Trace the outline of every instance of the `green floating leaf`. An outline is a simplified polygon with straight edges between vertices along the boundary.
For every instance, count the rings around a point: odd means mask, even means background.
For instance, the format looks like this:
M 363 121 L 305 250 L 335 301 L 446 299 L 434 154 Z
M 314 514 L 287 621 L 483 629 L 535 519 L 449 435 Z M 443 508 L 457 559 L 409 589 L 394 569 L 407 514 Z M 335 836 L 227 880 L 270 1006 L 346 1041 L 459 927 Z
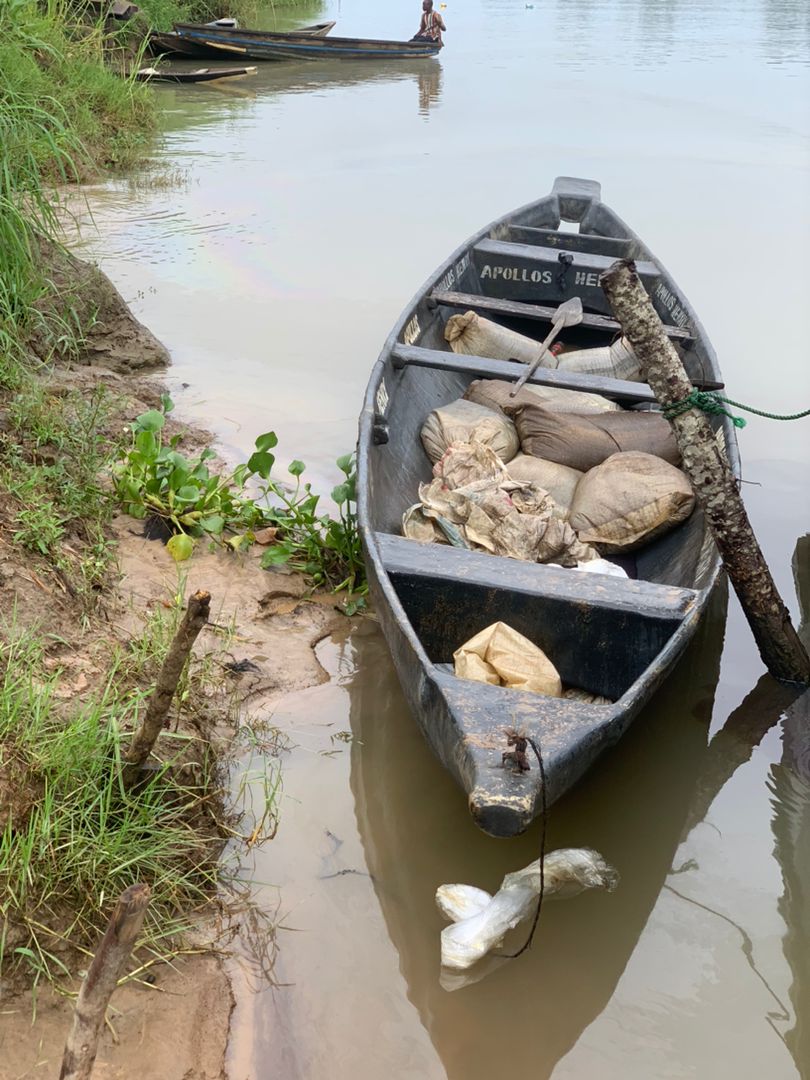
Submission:
M 168 414 L 172 412 L 175 407 L 174 403 L 168 393 L 162 393 L 160 397 L 161 404 L 164 414 Z
M 292 551 L 285 545 L 276 545 L 267 549 L 264 553 L 261 560 L 261 567 L 265 569 L 272 566 L 284 565 L 288 562 L 292 555 Z
M 179 563 L 190 558 L 194 549 L 194 543 L 190 536 L 180 533 L 171 537 L 166 546 L 168 552 L 175 562 Z
M 152 430 L 147 428 L 139 431 L 136 437 L 135 442 L 137 450 L 146 458 L 150 458 L 154 457 L 157 447 L 157 443 Z
M 225 526 L 225 519 L 220 515 L 215 514 L 200 519 L 198 524 L 201 529 L 208 533 L 215 535 L 221 534 Z
M 261 452 L 264 452 L 277 446 L 278 442 L 278 439 L 275 432 L 268 432 L 258 436 L 255 442 L 256 449 Z
M 344 474 L 348 475 L 352 471 L 354 455 L 352 452 L 348 454 L 344 455 L 337 459 L 336 463 L 338 467 Z
M 295 476 L 300 476 L 305 471 L 306 465 L 301 461 L 296 458 L 288 467 L 289 473 Z
M 250 456 L 247 464 L 250 471 L 257 474 L 263 479 L 268 479 L 275 460 L 273 455 L 261 449 Z
M 348 489 L 347 484 L 344 483 L 333 488 L 331 495 L 332 500 L 339 506 L 346 502 L 348 498 Z
M 198 486 L 191 484 L 186 484 L 179 488 L 175 493 L 177 500 L 189 503 L 195 503 L 200 497 L 201 491 Z
M 134 427 L 140 431 L 145 431 L 156 432 L 162 429 L 165 423 L 165 418 L 163 413 L 157 410 L 150 410 L 136 417 Z

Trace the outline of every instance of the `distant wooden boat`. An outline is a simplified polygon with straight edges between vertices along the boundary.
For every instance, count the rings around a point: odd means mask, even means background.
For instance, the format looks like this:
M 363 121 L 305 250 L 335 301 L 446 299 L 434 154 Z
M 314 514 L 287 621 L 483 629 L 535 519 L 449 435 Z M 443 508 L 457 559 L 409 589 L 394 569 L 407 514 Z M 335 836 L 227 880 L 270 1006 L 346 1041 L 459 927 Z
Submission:
M 203 26 L 177 23 L 174 28 L 178 36 L 208 48 L 219 50 L 219 55 L 238 54 L 252 60 L 317 59 L 395 59 L 436 56 L 442 47 L 439 42 L 412 41 L 396 41 L 333 37 L 316 37 L 296 31 L 283 33 Z
M 684 349 L 685 368 L 697 385 L 722 386 L 716 356 L 697 317 L 671 277 L 642 241 L 602 202 L 599 183 L 559 177 L 551 194 L 485 227 L 461 247 L 431 277 L 396 323 L 371 374 L 360 422 L 358 460 L 358 515 L 372 597 L 409 705 L 431 747 L 466 792 L 472 817 L 484 831 L 500 837 L 524 831 L 541 807 L 540 772 L 532 760 L 531 771 L 518 774 L 501 767 L 505 728 L 525 729 L 543 749 L 548 805 L 569 789 L 624 732 L 668 674 L 695 631 L 721 569 L 719 555 L 699 508 L 687 521 L 637 552 L 628 579 L 519 561 L 450 546 L 417 543 L 401 536 L 402 513 L 416 501 L 419 484 L 431 479 L 431 466 L 420 442 L 420 429 L 431 410 L 459 398 L 474 378 L 517 380 L 525 364 L 449 352 L 443 329 L 453 312 L 471 310 L 541 340 L 558 303 L 579 296 L 587 313 L 574 335 L 578 345 L 606 345 L 618 331 L 599 283 L 599 274 L 618 257 L 632 257 L 672 340 Z M 502 619 L 542 648 L 558 668 L 563 683 L 609 699 L 613 704 L 592 704 L 517 691 L 457 678 L 451 665 L 454 651 L 482 629 Z M 656 402 L 649 385 L 540 367 L 529 382 L 601 394 L 629 406 Z M 711 418 L 734 471 L 740 472 L 735 430 L 728 418 Z M 577 223 L 575 230 L 561 230 L 561 222 Z
M 249 67 L 213 68 L 203 68 L 195 70 L 183 70 L 167 68 L 145 68 L 135 72 L 134 77 L 137 81 L 152 82 L 185 83 L 201 83 L 232 79 L 243 78 L 254 74 L 258 71 L 254 65 Z
M 175 32 L 165 32 L 151 31 L 148 41 L 148 48 L 151 55 L 177 54 L 199 59 L 223 59 L 223 49 Z M 289 32 L 297 36 L 312 37 L 325 37 L 335 25 L 334 20 L 297 28 Z M 223 21 L 194 28 L 204 32 L 208 37 L 215 30 L 218 41 L 221 31 L 230 32 L 238 28 L 234 26 L 229 26 Z M 264 34 L 264 31 L 240 31 L 240 33 L 251 33 Z

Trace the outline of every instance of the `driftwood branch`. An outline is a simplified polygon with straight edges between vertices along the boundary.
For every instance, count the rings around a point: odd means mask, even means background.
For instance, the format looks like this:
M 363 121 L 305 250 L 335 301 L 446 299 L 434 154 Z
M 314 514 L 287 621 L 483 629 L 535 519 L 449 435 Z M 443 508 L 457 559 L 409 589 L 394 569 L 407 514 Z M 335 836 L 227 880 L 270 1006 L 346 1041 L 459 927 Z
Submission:
M 146 762 L 162 729 L 181 676 L 196 638 L 208 621 L 211 597 L 207 591 L 198 591 L 190 598 L 182 621 L 172 642 L 159 674 L 153 694 L 150 698 L 145 716 L 135 733 L 126 755 L 125 764 L 127 772 L 130 776 Z
M 135 884 L 127 888 L 121 895 L 80 989 L 74 1013 L 72 1026 L 66 1042 L 59 1080 L 87 1080 L 91 1075 L 108 1004 L 140 931 L 151 893 L 147 884 Z
M 686 471 L 713 535 L 728 574 L 745 613 L 764 663 L 776 679 L 810 685 L 810 659 L 790 620 L 790 616 L 778 592 L 753 531 L 736 482 L 706 415 L 694 407 L 671 420 Z M 636 353 L 658 402 L 665 407 L 684 401 L 694 388 L 631 262 L 618 261 L 602 275 L 600 281 L 615 316 Z

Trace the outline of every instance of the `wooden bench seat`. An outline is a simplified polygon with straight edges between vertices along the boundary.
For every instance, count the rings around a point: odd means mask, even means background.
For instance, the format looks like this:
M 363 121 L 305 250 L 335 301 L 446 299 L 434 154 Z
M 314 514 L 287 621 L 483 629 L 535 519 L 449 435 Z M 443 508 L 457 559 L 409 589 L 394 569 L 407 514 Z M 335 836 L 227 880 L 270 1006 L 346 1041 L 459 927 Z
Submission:
M 431 304 L 479 312 L 485 314 L 518 318 L 549 323 L 556 308 L 553 306 L 528 303 L 495 297 L 449 291 L 435 290 L 430 297 Z M 581 325 L 586 328 L 604 331 L 615 334 L 621 331 L 620 323 L 609 317 L 591 313 L 585 313 Z M 684 345 L 693 344 L 694 338 L 690 332 L 675 326 L 664 326 L 665 331 L 670 338 Z
M 437 544 L 423 544 L 389 533 L 374 533 L 384 568 L 392 578 L 433 579 L 470 586 L 538 597 L 550 597 L 559 602 L 628 612 L 645 617 L 678 623 L 689 613 L 698 594 L 695 590 L 643 581 L 593 574 L 506 558 Z

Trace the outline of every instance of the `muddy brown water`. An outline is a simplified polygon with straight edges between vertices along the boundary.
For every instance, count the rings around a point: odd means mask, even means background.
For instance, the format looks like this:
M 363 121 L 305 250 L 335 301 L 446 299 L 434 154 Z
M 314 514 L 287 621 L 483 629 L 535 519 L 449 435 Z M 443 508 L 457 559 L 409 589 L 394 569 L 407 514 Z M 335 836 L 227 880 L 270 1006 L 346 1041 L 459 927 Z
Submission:
M 157 158 L 165 183 L 115 181 L 88 193 L 96 228 L 85 227 L 85 243 L 173 355 L 171 380 L 181 413 L 213 428 L 230 454 L 245 457 L 260 430 L 278 431 L 282 460 L 302 457 L 319 486 L 334 482 L 333 459 L 351 446 L 367 373 L 396 315 L 434 265 L 483 222 L 546 191 L 557 173 L 597 177 L 605 195 L 673 271 L 712 335 L 733 398 L 785 413 L 810 405 L 806 300 L 810 287 L 810 30 L 806 0 L 466 0 L 443 10 L 449 29 L 440 61 L 421 64 L 264 64 L 255 79 L 228 87 L 159 88 L 164 136 Z M 550 814 L 549 844 L 595 846 L 621 871 L 619 890 L 547 905 L 533 950 L 467 986 L 449 987 L 440 981 L 436 885 L 457 880 L 494 888 L 504 873 L 536 857 L 538 833 L 500 843 L 475 831 L 458 790 L 425 748 L 405 707 L 381 635 L 371 621 L 318 648 L 330 681 L 282 700 L 271 719 L 297 747 L 285 756 L 282 824 L 276 840 L 241 868 L 280 923 L 275 986 L 241 996 L 230 1064 L 234 1078 L 349 1078 L 632 1077 L 790 1077 L 810 1075 L 810 722 L 807 698 L 795 703 L 766 677 L 735 600 L 721 597 L 674 675 L 620 747 Z M 785 598 L 798 616 L 793 574 L 807 582 L 809 420 L 786 425 L 753 418 L 741 435 L 748 509 Z M 342 0 L 301 14 L 337 18 L 343 34 L 402 37 L 414 31 L 419 4 Z

